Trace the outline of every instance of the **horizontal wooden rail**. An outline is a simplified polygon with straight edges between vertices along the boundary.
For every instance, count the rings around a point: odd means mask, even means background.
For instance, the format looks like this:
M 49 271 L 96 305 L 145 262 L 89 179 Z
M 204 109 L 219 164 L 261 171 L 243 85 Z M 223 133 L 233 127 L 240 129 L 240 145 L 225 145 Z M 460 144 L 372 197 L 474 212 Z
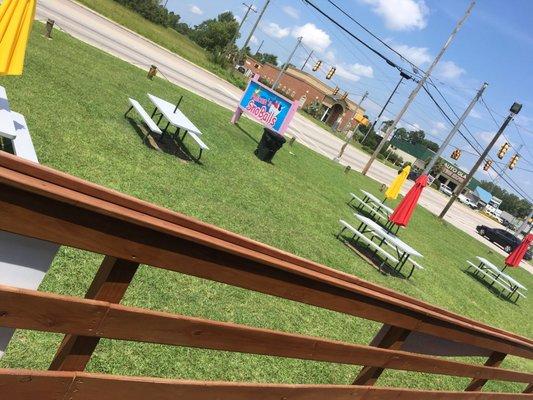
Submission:
M 399 351 L 359 345 L 324 339 L 238 325 L 124 306 L 102 301 L 75 298 L 4 286 L 0 286 L 0 326 L 112 339 L 127 340 L 257 354 L 356 365 L 361 365 L 472 378 L 533 383 L 533 374 L 445 360 L 439 358 Z
M 513 338 L 533 344 L 533 339 L 524 337 L 465 317 L 390 289 L 364 280 L 354 276 L 317 263 L 225 230 L 198 220 L 156 205 L 92 183 L 62 172 L 26 161 L 6 153 L 0 152 L 0 166 L 12 171 L 35 178 L 43 183 L 48 183 L 66 188 L 84 195 L 153 217 L 166 222 L 236 245 L 245 250 L 249 250 L 269 256 L 278 260 L 283 261 L 342 280 L 349 282 L 383 295 L 391 297 L 466 323 L 471 326 L 481 328 L 487 331 Z M 52 191 L 48 190 L 46 194 L 50 195 Z
M 2 166 L 0 170 L 0 229 L 120 258 L 189 274 L 373 320 L 505 353 L 533 358 L 533 346 L 528 339 L 487 329 L 464 319 L 453 317 L 395 296 L 391 296 L 364 286 L 295 264 L 183 226 L 83 193 L 79 188 L 83 181 L 71 188 L 55 184 Z M 0 165 L 9 159 L 9 164 L 23 165 L 26 170 L 42 171 L 42 167 L 0 154 Z
M 416 400 L 505 400 L 532 399 L 530 394 L 505 393 L 447 392 L 359 386 L 311 385 L 292 385 L 188 381 L 151 378 L 111 376 L 77 372 L 41 372 L 22 370 L 10 370 L 0 369 L 0 388 L 8 400 L 114 400 L 118 399 L 139 400 L 153 399 L 162 400 L 184 399 L 189 400 L 281 400 Z

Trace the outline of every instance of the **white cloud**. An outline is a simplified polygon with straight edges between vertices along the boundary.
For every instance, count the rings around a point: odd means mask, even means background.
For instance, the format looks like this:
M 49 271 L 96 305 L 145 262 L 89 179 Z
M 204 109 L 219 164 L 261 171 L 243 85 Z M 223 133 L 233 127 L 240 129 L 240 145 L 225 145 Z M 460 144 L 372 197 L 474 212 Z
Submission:
M 430 130 L 430 133 L 434 135 L 439 136 L 446 131 L 446 124 L 441 121 L 433 121 L 432 124 L 432 126 Z
M 268 35 L 275 38 L 280 39 L 287 37 L 290 33 L 290 28 L 284 28 L 280 27 L 277 23 L 271 22 L 270 22 L 265 25 L 264 25 L 260 28 Z
M 420 66 L 429 62 L 432 61 L 432 57 L 429 53 L 428 48 L 422 47 L 414 47 L 403 44 L 399 45 L 393 45 L 392 47 L 401 54 L 408 60 L 416 65 Z
M 295 19 L 298 19 L 299 17 L 299 11 L 294 8 L 290 6 L 284 6 L 282 9 L 286 14 Z
M 446 80 L 455 80 L 459 78 L 467 72 L 464 69 L 460 67 L 452 61 L 443 61 L 438 64 L 435 73 L 439 78 Z
M 361 0 L 365 3 L 371 5 L 374 12 L 375 13 L 384 19 L 387 28 L 393 30 L 403 30 L 422 29 L 426 27 L 429 10 L 424 0 Z
M 356 63 L 351 66 L 351 70 L 357 75 L 369 78 L 373 78 L 373 69 L 371 66 L 361 65 L 363 64 Z
M 250 37 L 250 43 L 253 44 L 258 44 L 259 41 L 258 40 L 255 35 L 252 35 L 251 39 Z
M 191 13 L 198 15 L 202 15 L 203 14 L 203 10 L 198 7 L 197 5 L 193 4 L 191 4 L 189 9 Z
M 332 42 L 330 37 L 325 31 L 321 29 L 316 27 L 313 23 L 307 23 L 304 25 L 295 27 L 292 31 L 292 35 L 295 37 L 303 37 L 303 43 L 312 49 L 318 52 L 322 52 L 326 50 Z
M 356 82 L 360 80 L 360 77 L 355 74 L 348 69 L 350 68 L 347 68 L 341 65 L 338 65 L 336 70 L 336 74 L 340 77 L 350 81 Z
M 333 63 L 335 62 L 336 58 L 335 52 L 332 50 L 330 50 L 325 53 L 324 57 L 328 62 Z
M 336 74 L 341 77 L 348 80 L 355 82 L 359 81 L 362 77 L 373 78 L 373 70 L 371 66 L 362 65 L 358 63 L 349 65 L 343 63 L 337 66 Z

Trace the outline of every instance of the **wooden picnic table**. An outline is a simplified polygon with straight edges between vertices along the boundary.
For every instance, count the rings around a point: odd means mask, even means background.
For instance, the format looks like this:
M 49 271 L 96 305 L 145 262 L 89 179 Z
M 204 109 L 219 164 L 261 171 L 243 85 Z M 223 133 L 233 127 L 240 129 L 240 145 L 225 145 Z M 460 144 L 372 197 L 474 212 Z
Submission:
M 424 257 L 419 252 L 410 246 L 395 235 L 384 228 L 371 219 L 354 212 L 355 217 L 361 222 L 357 229 L 342 220 L 340 222 L 341 226 L 341 230 L 337 236 L 340 237 L 345 230 L 350 230 L 354 236 L 355 241 L 362 240 L 370 247 L 374 249 L 375 254 L 379 253 L 385 257 L 385 262 L 392 261 L 393 263 L 392 267 L 399 273 L 408 261 L 412 266 L 407 278 L 411 277 L 415 269 L 425 269 L 415 261 L 411 257 Z M 395 254 L 391 254 L 382 248 L 386 245 L 394 250 Z M 377 243 L 373 240 L 376 238 L 380 239 Z

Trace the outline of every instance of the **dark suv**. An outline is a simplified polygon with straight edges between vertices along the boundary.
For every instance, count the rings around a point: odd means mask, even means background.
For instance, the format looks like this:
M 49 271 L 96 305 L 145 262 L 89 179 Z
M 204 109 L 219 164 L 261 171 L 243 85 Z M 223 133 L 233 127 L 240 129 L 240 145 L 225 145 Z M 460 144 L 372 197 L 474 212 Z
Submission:
M 499 244 L 508 254 L 521 243 L 521 240 L 519 239 L 511 233 L 502 229 L 495 228 L 491 228 L 484 225 L 480 225 L 476 227 L 477 232 L 488 239 L 492 242 Z M 527 261 L 532 259 L 531 248 L 526 253 L 524 257 Z

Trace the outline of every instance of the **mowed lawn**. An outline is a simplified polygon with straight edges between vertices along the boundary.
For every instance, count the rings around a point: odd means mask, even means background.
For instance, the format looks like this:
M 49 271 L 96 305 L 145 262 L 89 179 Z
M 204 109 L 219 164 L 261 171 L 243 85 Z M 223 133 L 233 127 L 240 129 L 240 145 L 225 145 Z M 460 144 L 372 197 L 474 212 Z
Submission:
M 58 32 L 51 42 L 42 38 L 40 23 L 32 36 L 24 76 L 0 79 L 0 84 L 6 87 L 12 108 L 26 115 L 40 161 L 44 164 L 217 225 L 487 323 L 531 337 L 533 333 L 531 295 L 514 305 L 499 298 L 480 283 L 464 273 L 465 260 L 481 254 L 501 265 L 503 258 L 478 241 L 452 226 L 441 222 L 423 208 L 418 208 L 409 227 L 400 235 L 425 256 L 421 263 L 427 268 L 407 280 L 382 275 L 334 238 L 340 218 L 356 222 L 347 204 L 348 193 L 363 187 L 379 195 L 378 183 L 353 171 L 346 175 L 340 166 L 298 144 L 292 150 L 293 156 L 286 147 L 276 155 L 273 165 L 259 162 L 252 153 L 263 129 L 244 117 L 239 127 L 229 124 L 231 112 L 161 79 L 146 80 L 146 72 Z M 380 324 L 212 282 L 144 266 L 138 273 L 124 300 L 124 304 L 368 344 Z M 359 367 L 157 345 L 102 340 L 88 367 L 90 371 L 123 374 L 195 379 L 299 383 L 350 383 L 357 374 Z M 204 139 L 210 148 L 203 158 L 203 164 L 187 163 L 174 156 L 153 150 L 144 145 L 133 124 L 124 117 L 128 97 L 136 98 L 149 110 L 148 92 L 172 101 L 184 95 L 181 108 L 204 133 Z M 83 297 L 103 256 L 63 247 L 39 290 Z M 0 367 L 47 369 L 61 338 L 60 335 L 19 330 Z M 388 385 L 462 390 L 468 379 L 387 371 L 379 381 L 379 385 Z M 533 363 L 511 356 L 502 366 L 532 371 Z M 533 277 L 524 270 L 512 270 L 511 274 L 532 289 Z M 490 382 L 488 389 L 522 389 L 521 385 Z M 197 150 L 191 141 L 185 140 L 192 153 Z

